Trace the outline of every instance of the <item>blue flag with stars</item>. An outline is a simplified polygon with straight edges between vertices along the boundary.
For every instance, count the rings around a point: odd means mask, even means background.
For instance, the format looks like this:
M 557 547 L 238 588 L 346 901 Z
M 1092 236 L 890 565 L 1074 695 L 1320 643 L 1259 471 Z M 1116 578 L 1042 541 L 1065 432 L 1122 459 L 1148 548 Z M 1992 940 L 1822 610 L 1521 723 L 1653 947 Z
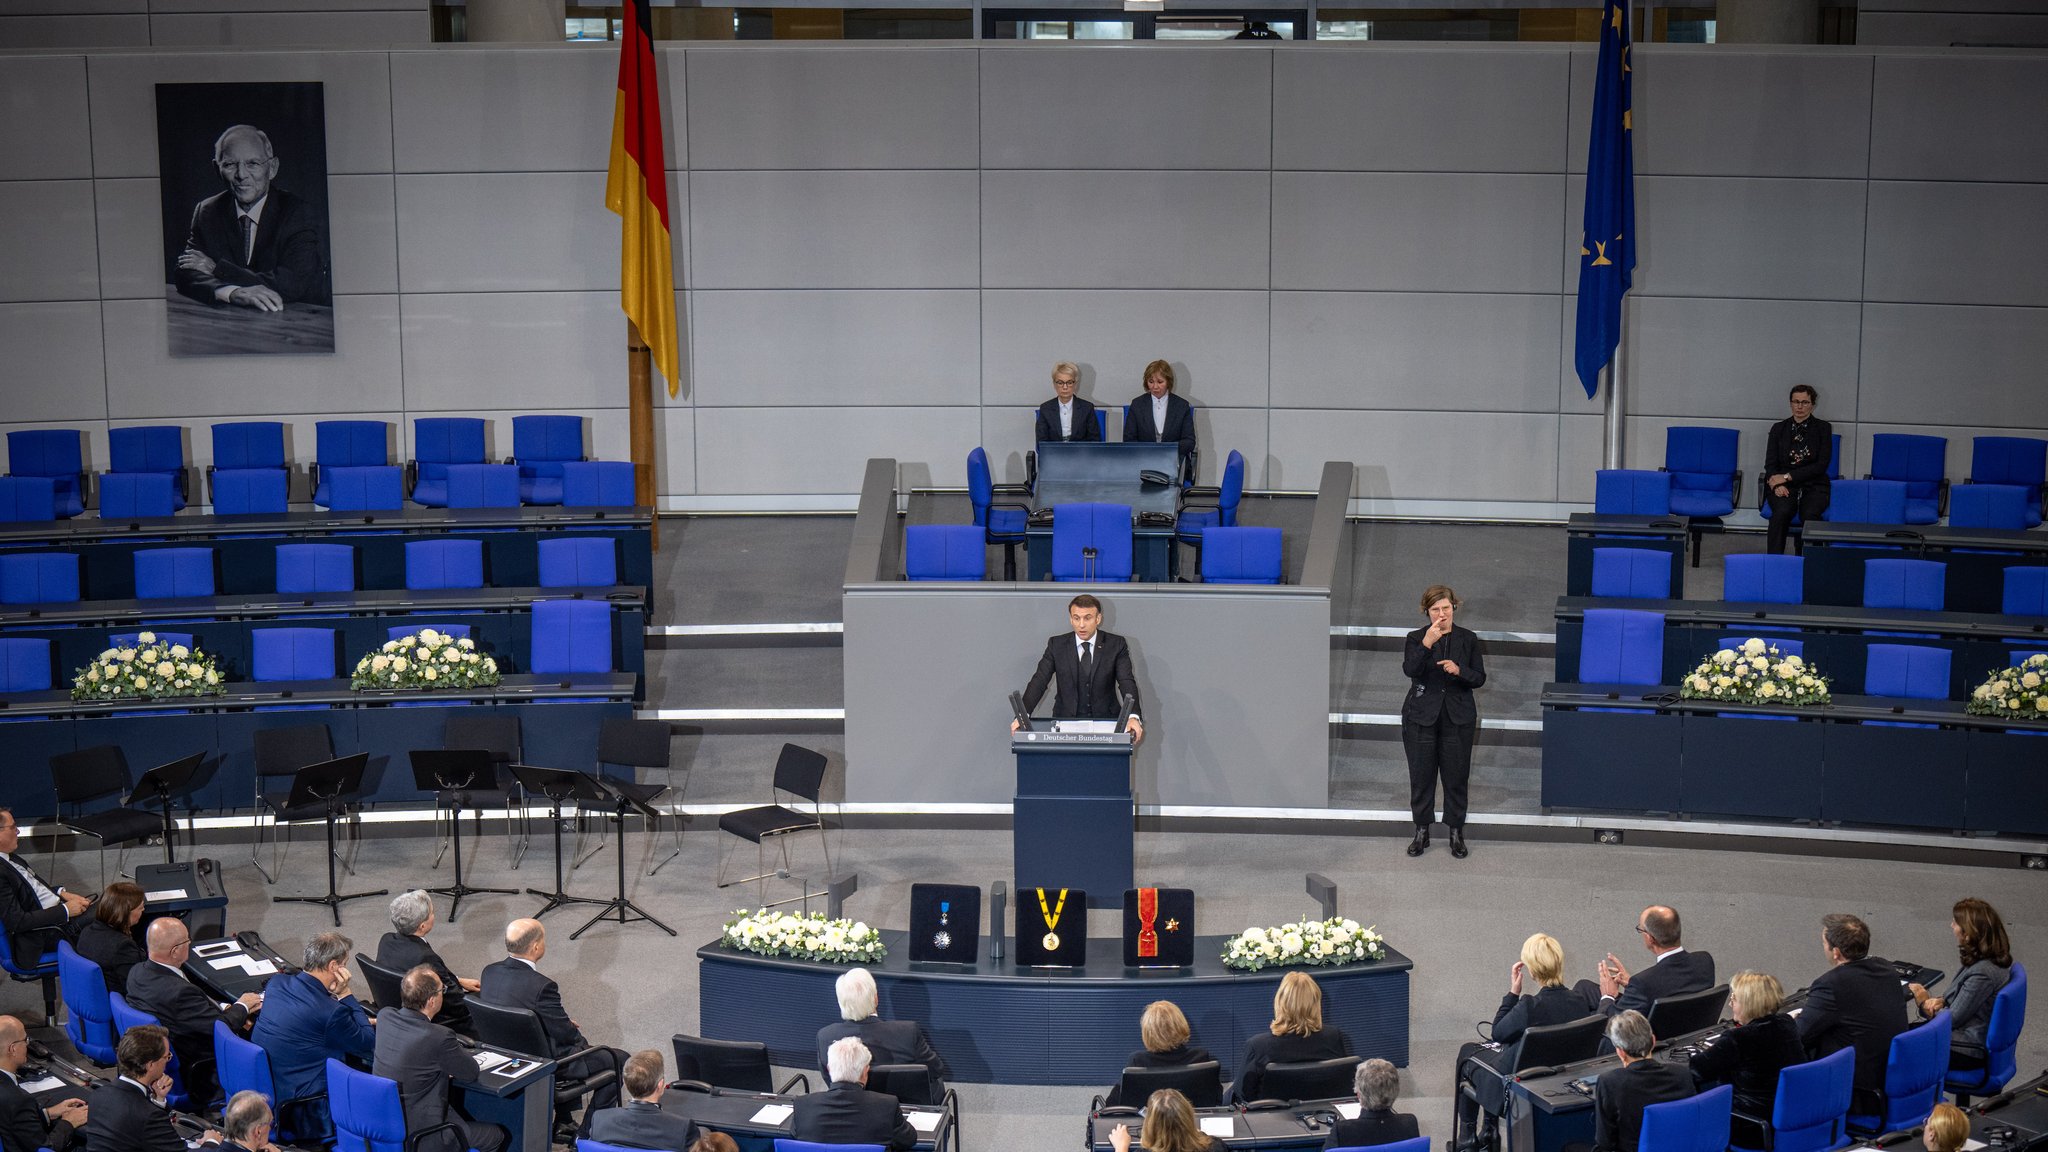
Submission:
M 1631 286 L 1635 263 L 1629 21 L 1627 3 L 1607 0 L 1602 20 L 1588 154 L 1578 290 L 1575 367 L 1589 398 L 1596 395 L 1600 370 L 1613 357 L 1619 339 L 1623 298 Z

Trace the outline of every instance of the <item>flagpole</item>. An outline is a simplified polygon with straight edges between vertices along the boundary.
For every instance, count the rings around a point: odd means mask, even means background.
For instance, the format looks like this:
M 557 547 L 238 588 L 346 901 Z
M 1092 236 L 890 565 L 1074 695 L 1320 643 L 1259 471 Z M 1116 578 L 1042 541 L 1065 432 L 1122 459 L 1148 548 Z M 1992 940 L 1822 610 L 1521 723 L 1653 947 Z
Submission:
M 1603 467 L 1609 469 L 1623 468 L 1626 403 L 1626 373 L 1624 369 L 1627 347 L 1628 326 L 1625 296 L 1619 311 L 1619 324 L 1616 350 L 1606 369 L 1607 387 L 1605 395 Z
M 652 398 L 654 376 L 650 349 L 642 338 L 636 323 L 628 319 L 629 398 L 629 427 L 630 457 L 634 467 L 636 504 L 654 509 L 650 522 L 650 544 L 655 551 L 659 550 L 659 523 L 657 503 Z

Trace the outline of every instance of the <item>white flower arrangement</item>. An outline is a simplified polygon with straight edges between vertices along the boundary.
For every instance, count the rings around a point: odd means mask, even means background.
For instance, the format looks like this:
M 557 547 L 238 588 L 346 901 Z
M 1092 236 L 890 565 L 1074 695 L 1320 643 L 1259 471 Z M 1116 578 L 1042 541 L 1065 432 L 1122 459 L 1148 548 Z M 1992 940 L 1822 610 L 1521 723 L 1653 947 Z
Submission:
M 461 689 L 495 686 L 501 681 L 497 661 L 478 651 L 472 639 L 454 637 L 427 627 L 418 632 L 388 641 L 365 655 L 355 665 L 350 686 L 356 690 L 418 688 L 423 689 Z
M 1996 670 L 1972 692 L 1966 708 L 1968 714 L 2048 720 L 2048 654 L 2035 653 L 2013 666 Z
M 1253 927 L 1229 940 L 1221 959 L 1225 967 L 1254 972 L 1269 966 L 1324 966 L 1382 959 L 1387 955 L 1384 939 L 1373 926 L 1361 926 L 1357 921 L 1342 917 L 1325 920 L 1303 919 L 1294 923 L 1267 928 Z
M 1831 703 L 1829 680 L 1803 661 L 1799 655 L 1787 654 L 1763 638 L 1750 637 L 1737 648 L 1723 648 L 1710 655 L 1680 681 L 1680 698 L 1755 705 L 1816 706 Z
M 76 672 L 71 690 L 72 700 L 110 701 L 222 695 L 225 690 L 223 677 L 213 656 L 185 645 L 162 642 L 152 631 L 141 631 L 134 645 L 111 647 L 101 652 L 91 663 Z
M 725 924 L 721 942 L 726 948 L 770 956 L 783 956 L 840 963 L 870 963 L 880 961 L 887 954 L 879 931 L 862 922 L 843 919 L 827 919 L 823 913 L 789 913 L 766 908 L 751 912 L 741 909 L 734 912 L 735 918 Z

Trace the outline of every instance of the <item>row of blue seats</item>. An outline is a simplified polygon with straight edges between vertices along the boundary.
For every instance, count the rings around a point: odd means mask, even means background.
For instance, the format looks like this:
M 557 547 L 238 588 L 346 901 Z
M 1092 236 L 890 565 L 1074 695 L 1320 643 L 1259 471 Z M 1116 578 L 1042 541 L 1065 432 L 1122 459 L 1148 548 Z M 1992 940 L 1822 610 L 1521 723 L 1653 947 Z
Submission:
M 472 417 L 417 418 L 414 422 L 414 458 L 403 467 L 391 463 L 389 424 L 381 421 L 335 420 L 317 422 L 312 498 L 315 504 L 343 511 L 387 511 L 400 509 L 407 498 L 424 507 L 510 508 L 525 505 L 631 507 L 635 501 L 633 464 L 624 461 L 589 461 L 584 452 L 584 418 L 571 415 L 514 416 L 514 453 L 501 464 L 487 460 L 485 420 Z M 115 428 L 109 431 L 110 467 L 99 476 L 99 508 L 102 518 L 168 516 L 194 502 L 182 427 L 168 425 Z M 8 432 L 9 470 L 0 480 L 0 520 L 66 520 L 84 512 L 90 478 L 83 465 L 83 434 L 75 429 L 39 429 Z M 219 514 L 280 513 L 287 508 L 291 466 L 285 448 L 282 422 L 229 422 L 212 425 L 213 463 L 208 467 L 214 510 Z
M 1944 611 L 1948 564 L 1933 560 L 1879 558 L 1864 560 L 1863 608 Z M 1615 547 L 1593 549 L 1591 596 L 1662 600 L 1671 598 L 1671 554 L 1659 550 Z M 1735 554 L 1725 557 L 1723 597 L 1724 602 L 1799 604 L 1804 602 L 1804 557 L 1795 555 Z M 2048 566 L 2013 566 L 2003 569 L 2003 613 L 2015 616 L 2048 616 Z
M 1131 579 L 1131 531 L 1128 505 L 1075 504 L 1056 506 L 1053 533 L 1052 579 L 1064 582 Z M 1283 534 L 1279 527 L 1206 527 L 1199 534 L 1201 582 L 1221 584 L 1278 584 L 1282 582 Z M 986 578 L 987 537 L 983 528 L 972 525 L 916 525 L 905 529 L 905 579 L 912 581 L 978 581 Z
M 599 600 L 535 600 L 531 626 L 532 652 L 528 672 L 539 674 L 605 673 L 617 670 L 612 641 L 611 606 Z M 342 653 L 337 629 L 312 627 L 280 627 L 253 629 L 252 682 L 327 681 L 347 674 L 355 654 Z M 42 638 L 0 637 L 0 693 L 49 691 L 68 672 L 55 669 L 53 641 Z M 419 622 L 389 627 L 391 640 L 429 627 L 463 639 L 471 635 L 467 624 Z M 193 634 L 151 629 L 160 641 L 192 647 Z M 110 634 L 109 648 L 135 643 L 140 631 Z
M 80 600 L 80 558 L 76 553 L 48 551 L 0 553 L 0 604 L 20 605 L 75 603 Z M 216 596 L 218 559 L 212 547 L 166 547 L 133 552 L 135 598 L 143 600 Z M 348 544 L 280 544 L 276 550 L 276 592 L 283 594 L 347 593 L 358 590 L 357 548 Z M 485 588 L 484 544 L 472 538 L 405 542 L 406 589 Z M 543 539 L 537 543 L 541 587 L 608 587 L 618 583 L 615 541 L 596 538 Z

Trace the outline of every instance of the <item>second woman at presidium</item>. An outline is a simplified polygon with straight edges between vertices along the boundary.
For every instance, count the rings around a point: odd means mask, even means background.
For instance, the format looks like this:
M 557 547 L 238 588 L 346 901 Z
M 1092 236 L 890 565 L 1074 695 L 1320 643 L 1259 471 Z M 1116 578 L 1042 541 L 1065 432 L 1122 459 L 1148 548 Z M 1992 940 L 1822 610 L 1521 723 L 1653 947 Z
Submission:
M 1126 1067 L 1147 1069 L 1179 1067 L 1216 1060 L 1208 1050 L 1192 1043 L 1192 1031 L 1184 1014 L 1173 1001 L 1161 1000 L 1148 1005 L 1141 1017 L 1140 1030 L 1143 1047 L 1127 1057 Z M 1122 1098 L 1121 1083 L 1111 1090 L 1104 1102 L 1106 1106 L 1139 1107 L 1143 1101 Z
M 1264 1098 L 1264 1072 L 1268 1064 L 1319 1061 L 1352 1055 L 1349 1039 L 1340 1029 L 1323 1024 L 1321 987 L 1309 976 L 1301 971 L 1291 971 L 1284 976 L 1274 996 L 1274 1017 L 1266 1032 L 1254 1034 L 1247 1040 L 1234 1090 L 1238 1098 L 1249 1101 Z
M 1454 623 L 1455 609 L 1461 605 L 1451 587 L 1434 584 L 1424 591 L 1420 606 L 1430 623 L 1406 636 L 1401 670 L 1413 683 L 1401 706 L 1402 738 L 1409 769 L 1411 815 L 1416 829 L 1406 854 L 1417 857 L 1429 848 L 1439 777 L 1442 781 L 1443 813 L 1453 856 L 1462 859 L 1469 853 L 1463 836 L 1472 750 L 1479 719 L 1472 691 L 1486 683 L 1482 645 L 1475 633 Z

